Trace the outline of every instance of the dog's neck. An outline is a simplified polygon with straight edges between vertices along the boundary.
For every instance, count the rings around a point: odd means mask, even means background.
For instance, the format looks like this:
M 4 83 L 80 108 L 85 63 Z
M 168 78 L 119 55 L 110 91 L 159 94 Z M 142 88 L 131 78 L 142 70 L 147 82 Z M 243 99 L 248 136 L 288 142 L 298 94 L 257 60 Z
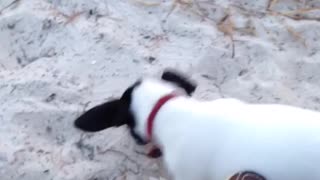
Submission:
M 169 101 L 179 96 L 179 93 L 175 92 L 173 92 L 171 93 L 166 95 L 160 98 L 156 103 L 149 115 L 147 121 L 147 137 L 149 141 L 152 141 L 153 129 L 155 117 L 162 107 L 163 106 Z
M 153 80 L 149 80 L 148 83 L 144 83 L 141 87 L 136 87 L 138 88 L 134 90 L 132 98 L 131 110 L 135 116 L 136 124 L 135 130 L 139 133 L 139 135 L 145 138 L 146 139 L 148 139 L 147 127 L 148 123 L 148 118 L 154 107 L 159 100 L 163 97 L 174 92 L 182 94 L 184 94 L 184 92 L 169 84 L 158 84 L 160 83 Z M 164 107 L 161 107 L 157 113 L 154 120 L 155 121 L 157 121 L 158 117 L 161 112 L 163 108 Z M 166 106 L 168 102 L 166 102 L 163 106 Z M 156 122 L 152 125 L 156 127 Z M 155 138 L 158 136 L 154 136 Z M 153 139 L 153 143 L 154 141 L 155 139 Z

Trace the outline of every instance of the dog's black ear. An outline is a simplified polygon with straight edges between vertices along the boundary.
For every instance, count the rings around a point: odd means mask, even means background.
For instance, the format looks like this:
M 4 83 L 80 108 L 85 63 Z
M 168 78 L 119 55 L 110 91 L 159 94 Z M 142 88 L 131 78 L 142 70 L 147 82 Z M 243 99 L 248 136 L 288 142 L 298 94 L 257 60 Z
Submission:
M 89 132 L 95 132 L 103 130 L 110 127 L 115 127 L 123 125 L 127 123 L 129 114 L 129 105 L 125 102 L 121 100 L 113 100 L 102 104 L 98 105 L 90 109 L 75 120 L 74 124 L 76 128 Z
M 129 109 L 131 102 L 133 89 L 138 86 L 142 82 L 138 81 L 125 91 L 120 99 L 113 100 L 96 106 L 92 108 L 86 112 L 76 119 L 74 123 L 75 127 L 84 131 L 95 132 L 103 130 L 107 128 L 121 126 L 126 124 L 133 126 L 134 118 L 132 114 Z
M 176 72 L 178 71 L 170 70 L 165 70 L 162 75 L 162 80 L 165 80 L 174 83 L 178 86 L 182 88 L 186 91 L 188 95 L 190 95 L 194 92 L 196 88 L 196 84 L 190 80 L 189 80 L 180 73 Z

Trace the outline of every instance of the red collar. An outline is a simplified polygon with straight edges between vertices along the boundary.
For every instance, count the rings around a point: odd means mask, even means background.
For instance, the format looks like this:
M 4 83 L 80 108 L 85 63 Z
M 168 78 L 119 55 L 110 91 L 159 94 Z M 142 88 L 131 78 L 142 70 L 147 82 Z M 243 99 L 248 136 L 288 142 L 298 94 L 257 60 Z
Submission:
M 178 94 L 174 93 L 170 93 L 160 98 L 155 105 L 152 110 L 147 120 L 147 134 L 148 140 L 151 140 L 152 138 L 153 126 L 155 118 L 157 114 L 163 105 L 170 100 L 178 96 Z

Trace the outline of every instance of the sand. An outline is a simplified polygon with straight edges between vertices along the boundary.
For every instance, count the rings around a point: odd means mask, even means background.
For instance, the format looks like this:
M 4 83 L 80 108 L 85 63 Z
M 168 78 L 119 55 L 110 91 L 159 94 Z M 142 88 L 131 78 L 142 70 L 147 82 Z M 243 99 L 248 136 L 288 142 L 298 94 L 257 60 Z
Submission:
M 320 0 L 281 0 L 269 2 L 265 0 L 213 0 L 209 1 L 183 0 L 67 0 L 0 0 L 0 176 L 1 180 L 130 180 L 164 180 L 167 176 L 160 160 L 149 159 L 143 155 L 145 148 L 136 146 L 128 134 L 125 127 L 103 131 L 95 134 L 85 134 L 73 128 L 72 124 L 75 118 L 85 110 L 110 98 L 120 96 L 126 87 L 142 76 L 159 76 L 162 70 L 168 67 L 175 68 L 187 74 L 198 82 L 195 98 L 210 100 L 222 97 L 235 97 L 249 102 L 262 103 L 280 103 L 318 110 L 320 106 L 320 21 Z

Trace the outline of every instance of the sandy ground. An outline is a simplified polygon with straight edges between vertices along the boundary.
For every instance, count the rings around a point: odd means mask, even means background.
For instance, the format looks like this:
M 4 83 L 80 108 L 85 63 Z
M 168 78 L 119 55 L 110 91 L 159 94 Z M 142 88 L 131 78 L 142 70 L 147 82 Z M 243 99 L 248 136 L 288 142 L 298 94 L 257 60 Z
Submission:
M 125 128 L 111 129 L 95 134 L 83 134 L 72 127 L 73 120 L 84 110 L 104 101 L 111 97 L 119 96 L 126 87 L 142 76 L 158 76 L 164 68 L 171 67 L 181 70 L 200 83 L 195 96 L 202 99 L 213 99 L 221 97 L 234 97 L 251 102 L 266 103 L 284 103 L 314 109 L 320 109 L 320 19 L 320 0 L 281 0 L 269 2 L 265 0 L 213 0 L 209 1 L 183 0 L 66 0 L 0 0 L 0 176 L 0 180 L 118 180 L 165 179 L 166 175 L 160 160 L 149 159 L 140 154 L 146 149 L 136 146 L 129 137 Z

